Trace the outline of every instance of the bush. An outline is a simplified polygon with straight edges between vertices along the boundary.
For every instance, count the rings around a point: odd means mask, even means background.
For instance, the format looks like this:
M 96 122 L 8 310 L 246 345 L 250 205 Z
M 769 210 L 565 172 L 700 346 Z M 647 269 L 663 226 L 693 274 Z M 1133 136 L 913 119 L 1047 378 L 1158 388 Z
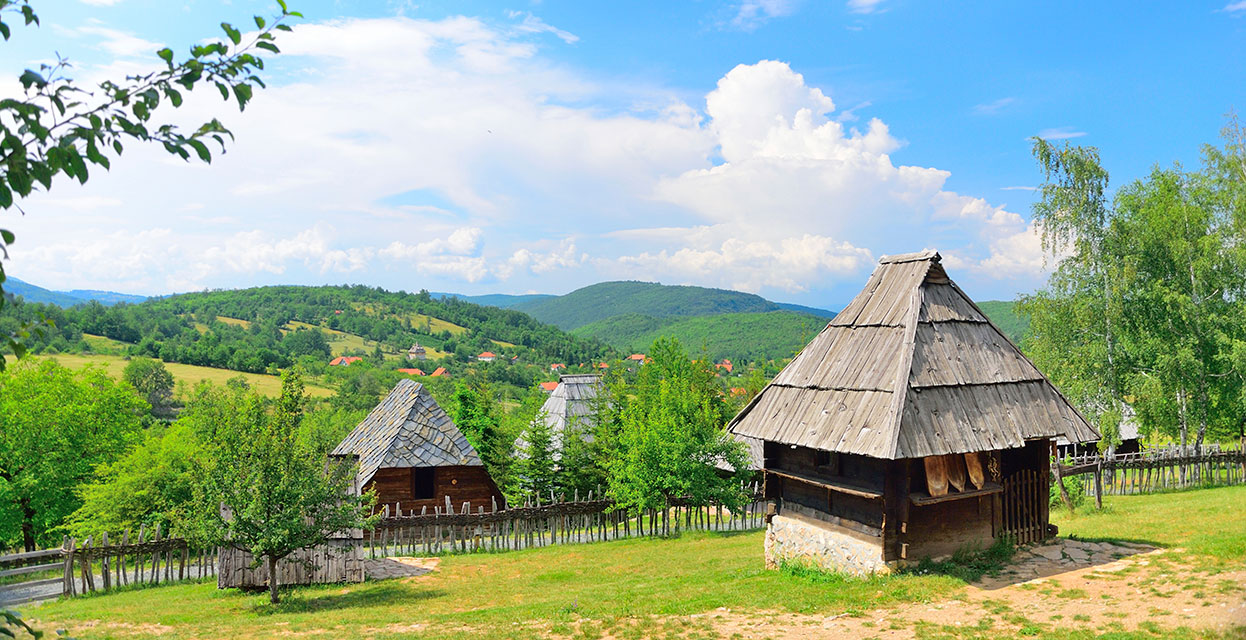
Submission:
M 1086 475 L 1063 477 L 1063 483 L 1074 508 L 1081 506 L 1086 500 Z M 1060 492 L 1060 484 L 1053 475 L 1049 490 L 1049 503 L 1051 507 L 1066 507 Z M 1064 464 L 1071 464 L 1070 460 Z

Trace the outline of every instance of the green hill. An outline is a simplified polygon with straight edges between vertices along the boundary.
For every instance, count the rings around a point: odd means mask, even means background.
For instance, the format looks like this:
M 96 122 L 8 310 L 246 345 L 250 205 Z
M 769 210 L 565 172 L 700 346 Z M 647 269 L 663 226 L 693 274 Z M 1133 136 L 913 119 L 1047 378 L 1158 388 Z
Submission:
M 4 283 L 5 291 L 22 297 L 27 302 L 51 304 L 63 307 L 69 307 L 95 300 L 107 306 L 121 302 L 132 303 L 142 302 L 146 297 L 107 291 L 89 290 L 54 291 L 28 283 L 10 276 Z
M 656 318 L 703 316 L 733 313 L 759 313 L 782 310 L 783 306 L 756 295 L 736 291 L 690 286 L 677 286 L 631 281 L 597 283 L 558 297 L 526 301 L 513 306 L 515 310 L 522 311 L 541 321 L 569 330 L 595 322 L 626 314 L 641 314 Z M 802 307 L 801 311 L 813 309 Z M 830 312 L 823 312 L 829 318 Z
M 754 313 L 732 313 L 706 316 L 657 318 L 641 314 L 626 314 L 594 322 L 572 330 L 572 334 L 605 342 L 624 351 L 644 352 L 657 337 L 676 337 L 690 352 L 697 353 L 704 347 L 713 360 L 728 358 L 738 362 L 776 360 L 791 357 L 825 326 L 827 320 L 813 315 L 788 311 L 770 311 Z
M 993 323 L 1002 330 L 1011 341 L 1019 345 L 1029 327 L 1029 319 L 1018 314 L 1015 309 L 1015 303 L 1011 301 L 985 301 L 976 303 Z

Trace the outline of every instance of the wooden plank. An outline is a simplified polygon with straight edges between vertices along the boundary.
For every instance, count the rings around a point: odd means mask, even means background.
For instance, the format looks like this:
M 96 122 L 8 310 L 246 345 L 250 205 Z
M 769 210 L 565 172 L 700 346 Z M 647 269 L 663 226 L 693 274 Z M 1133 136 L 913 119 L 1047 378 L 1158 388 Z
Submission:
M 54 570 L 65 567 L 62 560 L 57 562 L 47 563 L 0 571 L 0 578 L 23 575 L 45 571 Z
M 940 496 L 933 496 L 916 493 L 910 493 L 910 500 L 914 506 L 926 506 L 951 501 L 991 495 L 1003 493 L 1005 490 L 1003 486 L 999 484 L 991 482 L 986 482 L 984 487 L 980 489 L 973 489 L 958 493 L 950 493 Z
M 826 488 L 833 491 L 870 499 L 881 499 L 884 495 L 882 491 L 845 481 L 816 477 L 789 470 L 764 469 L 765 474 L 788 478 L 809 484 Z
M 928 492 L 931 497 L 940 497 L 948 494 L 948 487 L 946 461 L 942 456 L 928 456 L 923 459 L 927 481 L 927 488 Z
M 0 566 L 11 564 L 20 564 L 28 561 L 52 558 L 60 558 L 63 553 L 63 549 L 48 549 L 28 552 L 24 552 L 0 556 Z
M 964 492 L 966 487 L 966 467 L 964 456 L 960 454 L 950 454 L 943 457 L 946 471 L 948 484 L 957 492 Z
M 976 489 L 980 489 L 984 487 L 986 482 L 984 470 L 980 454 L 979 452 L 964 453 L 964 460 L 969 483 Z

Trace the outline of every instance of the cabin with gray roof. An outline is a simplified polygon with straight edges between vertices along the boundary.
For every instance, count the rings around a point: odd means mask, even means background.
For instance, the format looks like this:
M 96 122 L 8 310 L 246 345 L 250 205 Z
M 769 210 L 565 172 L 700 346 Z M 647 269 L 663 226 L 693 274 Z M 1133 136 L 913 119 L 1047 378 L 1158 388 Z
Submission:
M 1084 443 L 1100 437 L 1089 424 L 948 276 L 935 251 L 883 257 L 864 288 L 727 426 L 734 435 L 761 440 L 766 497 L 774 507 L 765 538 L 765 558 L 770 567 L 790 559 L 860 574 L 885 571 L 907 562 L 949 554 L 965 546 L 987 546 L 1004 535 L 1020 543 L 1044 539 L 1052 533 L 1048 523 L 1049 460 L 1056 437 Z
M 457 510 L 465 502 L 490 508 L 495 500 L 499 508 L 505 506 L 504 498 L 477 453 L 450 417 L 435 401 L 423 384 L 404 378 L 332 452 L 331 456 L 355 458 L 358 464 L 357 485 L 365 491 L 375 488 L 378 498 L 378 510 L 388 506 L 392 515 L 399 508 L 404 514 L 414 511 L 417 515 L 424 506 L 431 512 L 438 506 L 444 506 L 447 497 Z
M 599 374 L 566 374 L 560 376 L 558 383 L 544 403 L 538 413 L 539 419 L 543 419 L 548 427 L 551 435 L 551 445 L 556 460 L 560 457 L 564 435 L 568 429 L 573 429 L 588 441 L 592 442 L 596 421 L 596 402 L 602 390 L 602 380 Z M 514 445 L 519 456 L 527 446 L 525 434 L 521 434 Z

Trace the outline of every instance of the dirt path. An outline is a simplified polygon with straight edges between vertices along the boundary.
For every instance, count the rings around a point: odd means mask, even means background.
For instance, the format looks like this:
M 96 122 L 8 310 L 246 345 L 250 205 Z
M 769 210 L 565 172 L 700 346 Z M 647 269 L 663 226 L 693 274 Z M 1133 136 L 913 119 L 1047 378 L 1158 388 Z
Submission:
M 777 614 L 742 614 L 720 609 L 698 617 L 724 637 L 789 639 L 804 638 L 859 638 L 912 639 L 921 631 L 933 631 L 959 638 L 1002 633 L 1039 636 L 1052 629 L 1081 629 L 1097 632 L 1174 629 L 1180 627 L 1221 630 L 1246 625 L 1246 568 L 1216 573 L 1197 570 L 1176 550 L 1161 550 L 1147 547 L 1063 541 L 1020 551 L 1011 571 L 969 586 L 962 596 L 941 602 L 903 605 L 892 609 L 870 611 L 859 617 Z

